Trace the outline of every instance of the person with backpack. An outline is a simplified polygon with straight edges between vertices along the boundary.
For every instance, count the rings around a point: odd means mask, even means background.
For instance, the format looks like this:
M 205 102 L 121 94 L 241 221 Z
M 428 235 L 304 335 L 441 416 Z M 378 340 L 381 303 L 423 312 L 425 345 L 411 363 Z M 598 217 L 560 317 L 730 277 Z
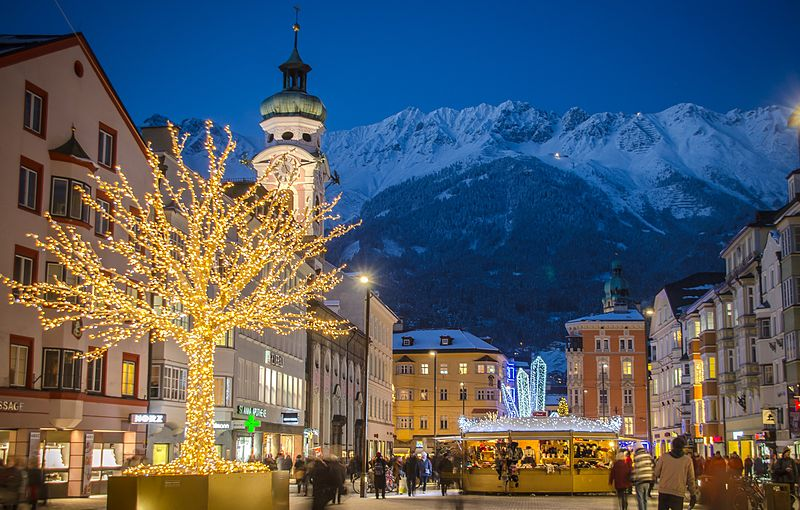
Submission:
M 690 491 L 690 509 L 697 503 L 697 490 L 692 459 L 684 454 L 686 442 L 683 437 L 679 436 L 673 439 L 671 452 L 661 456 L 657 462 L 654 472 L 654 478 L 658 480 L 659 484 L 658 510 L 682 510 L 686 491 Z
M 422 485 L 422 489 L 423 495 L 426 491 L 427 485 L 428 480 L 432 477 L 433 473 L 433 468 L 432 463 L 428 456 L 427 452 L 422 451 L 422 457 L 418 463 L 418 476 Z
M 373 472 L 376 500 L 382 497 L 384 500 L 386 496 L 386 475 L 389 468 L 388 464 L 382 457 L 381 452 L 376 452 L 376 456 L 373 462 Z
M 648 493 L 653 480 L 653 474 L 654 462 L 648 451 L 641 445 L 634 451 L 633 464 L 633 481 L 638 508 L 638 510 L 647 510 Z
M 410 497 L 414 496 L 418 474 L 418 459 L 415 452 L 412 450 L 407 459 L 404 465 L 404 469 L 403 470 L 405 474 L 409 498 Z

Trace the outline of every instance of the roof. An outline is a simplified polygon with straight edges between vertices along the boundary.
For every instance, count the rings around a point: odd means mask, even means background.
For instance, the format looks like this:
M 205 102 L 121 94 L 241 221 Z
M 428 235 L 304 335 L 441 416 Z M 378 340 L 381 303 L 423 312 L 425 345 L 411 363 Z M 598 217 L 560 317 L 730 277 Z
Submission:
M 679 317 L 687 308 L 720 283 L 724 281 L 725 277 L 724 273 L 720 272 L 699 272 L 688 276 L 680 280 L 665 285 L 663 289 L 666 294 L 667 300 L 675 317 Z
M 26 35 L 0 34 L 0 55 L 5 55 L 32 48 L 45 44 L 71 37 L 73 34 L 59 35 Z
M 715 286 L 709 290 L 684 310 L 684 314 L 689 314 L 694 312 L 698 310 L 701 306 L 710 302 L 716 294 L 718 290 L 719 286 Z
M 607 420 L 586 418 L 572 415 L 560 417 L 548 417 L 514 418 L 505 416 L 496 418 L 472 419 L 463 417 L 459 418 L 459 425 L 461 432 L 466 433 L 498 433 L 507 434 L 511 432 L 564 432 L 587 433 L 608 433 L 619 434 L 622 423 L 621 416 L 611 416 Z
M 500 353 L 500 350 L 470 333 L 459 329 L 419 329 L 393 334 L 393 352 L 425 352 L 433 350 L 440 352 L 445 351 L 459 352 L 470 351 Z M 412 337 L 414 341 L 412 346 L 402 346 L 402 337 Z M 441 336 L 449 336 L 453 339 L 450 345 L 441 345 Z
M 630 321 L 643 321 L 644 319 L 640 312 L 637 310 L 630 310 L 626 312 L 612 312 L 590 315 L 574 319 L 567 322 L 567 324 L 573 324 L 583 322 L 610 322 L 617 321 L 621 322 Z
M 406 355 L 403 356 L 396 361 L 402 363 L 407 363 L 415 361 L 413 359 Z

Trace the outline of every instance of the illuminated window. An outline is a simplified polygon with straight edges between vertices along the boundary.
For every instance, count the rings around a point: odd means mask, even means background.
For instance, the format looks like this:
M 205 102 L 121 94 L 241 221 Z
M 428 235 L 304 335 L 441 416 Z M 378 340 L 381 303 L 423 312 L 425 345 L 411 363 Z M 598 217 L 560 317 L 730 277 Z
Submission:
M 445 363 L 441 363 L 440 366 L 440 374 L 445 375 L 449 374 L 448 373 L 448 365 Z
M 124 359 L 122 365 L 121 390 L 121 395 L 131 397 L 135 396 L 136 382 L 136 361 L 133 359 Z
M 234 337 L 234 329 L 231 329 L 227 331 L 226 330 L 225 334 L 216 338 L 216 346 L 232 348 L 234 345 L 233 341 Z
M 716 379 L 716 356 L 712 356 L 708 358 L 708 378 L 711 379 Z
M 476 373 L 480 374 L 484 374 L 485 372 L 485 365 L 480 363 L 476 365 Z
M 703 361 L 695 361 L 695 379 L 694 384 L 701 384 L 705 379 Z
M 214 376 L 214 394 L 215 406 L 226 407 L 232 407 L 232 391 L 233 383 L 231 377 Z
M 27 386 L 28 374 L 29 346 L 15 343 L 11 343 L 10 347 L 9 370 L 9 386 L 23 387 Z
M 631 360 L 630 359 L 626 359 L 622 361 L 622 369 L 623 377 L 629 378 L 632 377 L 633 365 Z
M 397 392 L 397 400 L 404 401 L 409 401 L 413 400 L 413 390 L 409 389 L 398 389 Z
M 421 363 L 420 366 L 420 374 L 423 375 L 428 375 L 429 373 L 429 364 L 427 363 Z
M 428 391 L 427 389 L 423 389 L 421 390 L 420 391 L 420 400 L 427 401 L 428 399 Z
M 632 435 L 634 432 L 634 428 L 633 417 L 627 416 L 623 418 L 624 429 L 624 433 L 627 435 Z
M 468 363 L 459 363 L 459 374 L 463 375 L 468 373 L 467 364 Z

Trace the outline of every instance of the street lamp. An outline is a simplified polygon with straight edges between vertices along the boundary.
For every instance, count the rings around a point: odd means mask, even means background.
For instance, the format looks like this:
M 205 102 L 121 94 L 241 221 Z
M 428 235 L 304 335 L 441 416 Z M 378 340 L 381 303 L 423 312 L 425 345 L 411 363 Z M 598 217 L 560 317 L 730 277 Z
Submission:
M 438 354 L 436 350 L 432 350 L 428 353 L 434 358 L 433 365 L 434 365 L 433 384 L 433 433 L 434 453 L 435 451 L 435 445 L 437 429 L 437 417 L 436 413 L 437 407 L 438 389 L 437 384 L 438 362 L 437 364 Z
M 646 407 L 647 412 L 646 423 L 648 442 L 652 454 L 653 450 L 653 444 L 651 420 L 651 383 L 652 377 L 650 367 L 651 360 L 650 331 L 652 318 L 654 314 L 654 310 L 651 306 L 644 310 L 645 314 L 645 344 L 646 366 Z
M 368 454 L 368 438 L 367 434 L 368 414 L 367 408 L 368 404 L 368 374 L 370 338 L 370 306 L 371 296 L 370 281 L 369 277 L 365 275 L 361 275 L 358 279 L 361 284 L 365 286 L 366 291 L 365 300 L 365 328 L 364 326 L 366 340 L 365 345 L 364 362 L 362 370 L 363 389 L 362 387 L 363 403 L 362 418 L 363 422 L 362 457 L 362 480 L 360 493 L 360 497 L 365 498 L 366 494 L 368 463 L 369 459 Z
M 465 388 L 466 386 L 464 382 L 460 382 L 459 387 L 460 385 L 460 396 L 459 394 L 462 404 L 462 416 L 466 417 L 465 416 L 465 403 L 467 394 L 466 393 Z

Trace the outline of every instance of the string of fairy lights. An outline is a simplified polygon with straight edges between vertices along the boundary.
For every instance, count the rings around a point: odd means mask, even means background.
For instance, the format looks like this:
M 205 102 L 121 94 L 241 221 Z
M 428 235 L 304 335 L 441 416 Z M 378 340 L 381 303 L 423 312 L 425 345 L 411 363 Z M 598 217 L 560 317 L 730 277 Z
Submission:
M 217 339 L 235 327 L 258 332 L 269 330 L 282 334 L 309 329 L 332 335 L 344 334 L 349 326 L 343 321 L 324 319 L 306 311 L 308 302 L 321 298 L 340 281 L 342 267 L 318 273 L 310 271 L 310 262 L 323 256 L 328 242 L 347 233 L 354 225 L 337 225 L 317 236 L 307 236 L 314 226 L 337 218 L 331 213 L 338 199 L 293 211 L 286 193 L 265 189 L 261 179 L 236 196 L 228 193 L 233 185 L 224 179 L 226 161 L 237 145 L 226 126 L 227 144 L 219 153 L 211 134 L 212 123 L 207 120 L 205 144 L 209 162 L 207 179 L 189 168 L 181 155 L 188 135 L 180 136 L 176 127 L 169 125 L 177 171 L 174 177 L 165 175 L 157 155 L 148 148 L 147 160 L 152 172 L 152 187 L 145 192 L 135 190 L 120 167 L 111 181 L 97 173 L 91 176 L 112 207 L 106 209 L 81 188 L 76 188 L 85 204 L 115 226 L 113 237 L 85 240 L 75 226 L 57 222 L 48 216 L 52 233 L 43 238 L 31 234 L 38 248 L 56 258 L 73 278 L 23 284 L 3 275 L 0 280 L 11 289 L 10 302 L 36 309 L 45 331 L 79 319 L 90 340 L 101 343 L 101 347 L 84 355 L 90 360 L 101 356 L 108 349 L 127 339 L 151 341 L 174 340 L 188 357 L 185 440 L 178 458 L 166 465 L 140 465 L 125 471 L 135 475 L 196 474 L 266 471 L 264 464 L 222 460 L 214 446 L 214 352 Z M 299 168 L 299 160 L 289 152 L 271 160 L 266 176 L 278 168 Z M 184 327 L 186 317 L 191 317 L 191 328 Z

